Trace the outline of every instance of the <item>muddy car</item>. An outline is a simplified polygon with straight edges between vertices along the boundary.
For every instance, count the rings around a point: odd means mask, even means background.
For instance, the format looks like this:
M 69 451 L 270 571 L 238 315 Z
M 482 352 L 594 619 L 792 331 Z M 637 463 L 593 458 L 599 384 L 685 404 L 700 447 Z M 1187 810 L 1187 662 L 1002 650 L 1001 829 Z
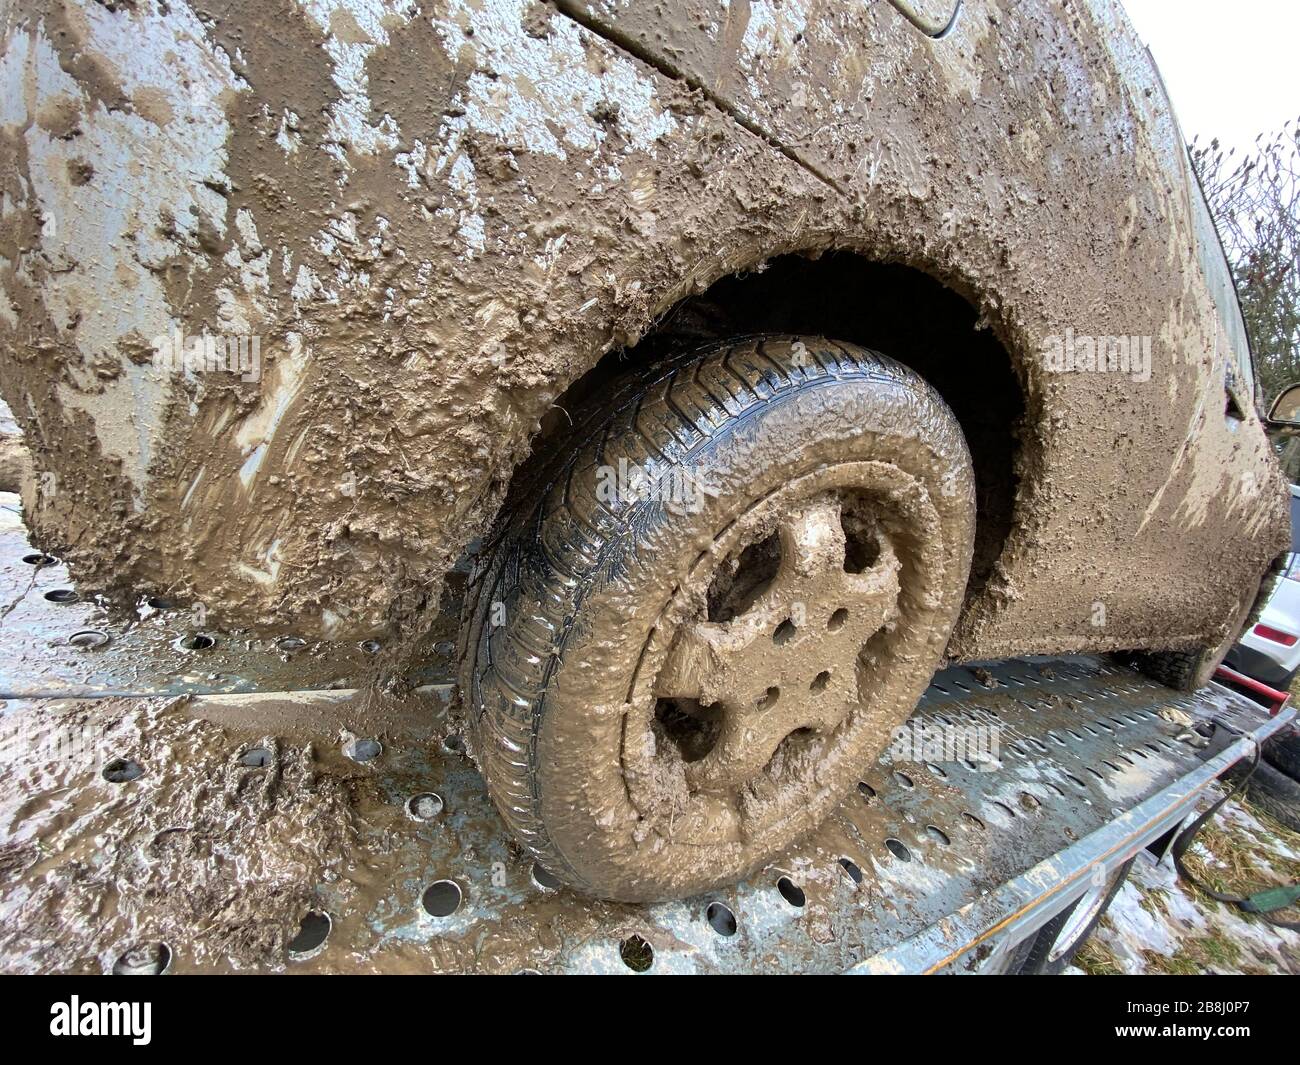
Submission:
M 739 878 L 823 820 L 910 712 L 938 665 L 1041 653 L 1134 651 L 1169 684 L 1203 684 L 1256 602 L 1263 577 L 1288 543 L 1287 491 L 1266 443 L 1247 341 L 1228 269 L 1159 77 L 1117 3 L 983 0 L 859 4 L 475 0 L 105 5 L 27 0 L 0 15 L 0 387 L 34 456 L 23 505 L 41 544 L 93 586 L 201 603 L 228 624 L 349 641 L 384 639 L 391 665 L 430 627 L 452 567 L 468 568 L 458 685 L 471 748 L 504 819 L 543 866 L 582 891 L 628 901 L 680 896 Z

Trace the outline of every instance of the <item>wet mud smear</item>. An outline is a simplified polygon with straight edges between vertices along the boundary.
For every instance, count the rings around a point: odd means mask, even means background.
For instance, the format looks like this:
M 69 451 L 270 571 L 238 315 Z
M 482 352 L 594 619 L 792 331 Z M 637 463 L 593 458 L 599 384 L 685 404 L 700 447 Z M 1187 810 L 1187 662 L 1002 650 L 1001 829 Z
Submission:
M 22 709 L 3 718 L 8 786 L 0 803 L 5 887 L 0 905 L 0 957 L 8 971 L 109 971 L 128 952 L 157 941 L 184 950 L 185 969 L 243 969 L 283 955 L 300 915 L 314 904 L 315 884 L 335 877 L 358 843 L 354 807 L 374 785 L 365 778 L 349 778 L 341 760 L 309 742 L 259 738 L 252 744 L 218 725 L 191 718 L 177 700 L 107 701 Z

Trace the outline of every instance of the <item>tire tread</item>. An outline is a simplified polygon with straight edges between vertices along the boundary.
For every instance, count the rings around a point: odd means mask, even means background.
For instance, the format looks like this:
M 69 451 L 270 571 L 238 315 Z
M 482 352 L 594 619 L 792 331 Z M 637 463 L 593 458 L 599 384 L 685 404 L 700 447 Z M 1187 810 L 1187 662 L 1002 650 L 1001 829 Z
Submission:
M 823 380 L 875 378 L 938 394 L 914 373 L 884 355 L 805 336 L 820 375 L 766 350 L 762 338 L 747 338 L 710 351 L 678 357 L 666 373 L 663 367 L 634 372 L 606 395 L 604 412 L 575 418 L 566 438 L 577 445 L 567 457 L 562 440 L 509 497 L 478 559 L 467 590 L 460 673 L 462 698 L 469 731 L 469 748 L 507 825 L 545 868 L 582 888 L 585 884 L 549 839 L 542 819 L 537 785 L 537 738 L 548 685 L 577 616 L 587 583 L 598 575 L 626 520 L 597 498 L 586 471 L 602 463 L 611 436 L 666 465 L 678 465 L 713 434 L 794 389 Z M 538 582 L 564 592 L 547 596 L 520 576 L 526 551 L 533 551 L 532 565 L 559 580 Z M 505 604 L 505 623 L 493 628 L 488 615 L 494 601 Z M 727 402 L 712 395 L 731 376 Z

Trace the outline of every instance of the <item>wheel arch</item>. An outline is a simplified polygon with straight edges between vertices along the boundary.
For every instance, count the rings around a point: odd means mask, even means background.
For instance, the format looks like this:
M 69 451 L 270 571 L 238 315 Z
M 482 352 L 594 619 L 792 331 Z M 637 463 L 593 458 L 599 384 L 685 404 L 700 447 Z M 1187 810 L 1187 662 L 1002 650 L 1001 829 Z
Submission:
M 1017 329 L 1002 296 L 933 261 L 921 262 L 842 240 L 720 250 L 707 265 L 663 289 L 641 329 L 616 334 L 567 380 L 532 439 L 530 451 L 514 466 L 516 476 L 530 458 L 544 456 L 580 399 L 626 369 L 664 363 L 687 348 L 762 332 L 822 335 L 876 349 L 906 365 L 932 385 L 953 408 L 973 453 L 980 502 L 975 557 L 964 614 L 978 601 L 998 595 L 999 563 L 1033 524 L 1045 439 L 1045 418 L 1032 342 Z M 899 343 L 905 318 L 924 324 L 924 336 L 909 344 Z M 774 290 L 787 292 L 785 305 L 771 301 Z M 761 308 L 761 319 L 745 321 L 745 311 Z M 935 337 L 951 345 L 926 346 Z M 815 292 L 815 305 L 801 298 Z

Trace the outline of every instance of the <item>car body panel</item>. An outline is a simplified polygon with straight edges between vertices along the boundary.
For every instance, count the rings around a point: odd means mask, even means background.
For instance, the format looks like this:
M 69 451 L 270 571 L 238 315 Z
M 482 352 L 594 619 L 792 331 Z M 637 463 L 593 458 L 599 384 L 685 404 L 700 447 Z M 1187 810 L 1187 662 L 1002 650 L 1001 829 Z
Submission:
M 443 0 L 421 7 L 356 0 L 137 7 L 76 1 L 0 8 L 0 388 L 32 445 L 39 475 L 25 502 L 42 545 L 66 550 L 81 577 L 200 599 L 224 620 L 336 637 L 419 629 L 456 557 L 488 526 L 545 413 L 608 350 L 633 343 L 684 297 L 782 254 L 840 250 L 925 271 L 967 298 L 1008 352 L 1023 393 L 1014 521 L 992 578 L 967 605 L 949 650 L 954 657 L 1201 645 L 1221 639 L 1286 537 L 1285 492 L 1246 384 L 1231 418 L 1224 397 L 1249 359 L 1224 323 L 1228 296 L 1202 269 L 1207 247 L 1178 131 L 1153 65 L 1115 2 L 969 0 L 941 39 L 926 36 L 893 5 L 761 0 L 533 4 L 514 0 Z M 1133 372 L 1065 370 L 1050 361 L 1065 339 L 1146 344 L 1151 364 Z M 258 361 L 212 372 L 158 362 L 204 335 L 258 343 Z
M 1275 686 L 1288 684 L 1300 665 L 1300 583 L 1291 579 L 1282 579 L 1278 584 L 1256 623 L 1241 636 L 1237 647 L 1255 652 L 1255 656 L 1244 655 L 1239 659 L 1230 658 L 1229 664 L 1255 678 Z M 1292 637 L 1298 641 L 1288 645 L 1260 633 L 1261 626 Z
M 1281 579 L 1276 581 L 1258 617 L 1242 634 L 1225 659 L 1228 665 L 1259 681 L 1284 690 L 1288 688 L 1300 666 L 1300 545 L 1295 542 L 1296 531 L 1300 531 L 1300 486 L 1290 485 L 1293 535 L 1292 550 L 1286 561 Z M 1273 630 L 1271 635 L 1260 629 Z

